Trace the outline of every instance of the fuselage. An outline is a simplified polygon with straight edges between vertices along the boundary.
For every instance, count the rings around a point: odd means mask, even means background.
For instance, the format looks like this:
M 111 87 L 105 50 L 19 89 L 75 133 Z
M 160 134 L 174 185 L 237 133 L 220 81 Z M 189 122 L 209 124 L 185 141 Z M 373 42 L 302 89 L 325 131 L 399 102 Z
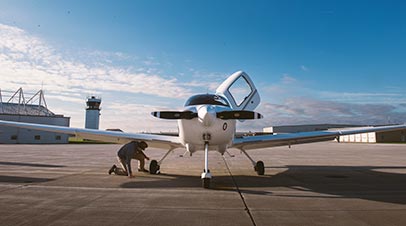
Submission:
M 208 142 L 210 150 L 215 150 L 224 153 L 228 145 L 230 145 L 234 137 L 236 129 L 236 120 L 232 119 L 224 120 L 217 117 L 216 114 L 219 112 L 232 110 L 226 100 L 220 96 L 208 94 L 204 94 L 202 95 L 197 95 L 190 98 L 185 105 L 185 111 L 190 111 L 195 113 L 199 116 L 192 119 L 182 119 L 178 120 L 179 136 L 182 143 L 190 153 L 200 150 L 204 150 L 204 144 Z

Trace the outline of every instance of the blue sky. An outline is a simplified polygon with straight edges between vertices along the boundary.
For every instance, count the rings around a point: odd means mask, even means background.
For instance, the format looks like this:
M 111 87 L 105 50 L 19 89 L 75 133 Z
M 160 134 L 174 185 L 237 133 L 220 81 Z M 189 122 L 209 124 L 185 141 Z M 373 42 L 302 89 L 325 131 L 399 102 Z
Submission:
M 71 116 L 71 126 L 82 127 L 84 123 L 84 98 L 91 93 L 103 97 L 101 128 L 119 127 L 129 131 L 176 130 L 176 124 L 151 118 L 149 111 L 163 109 L 180 109 L 188 96 L 195 93 L 212 92 L 230 74 L 238 70 L 243 70 L 250 74 L 261 94 L 262 104 L 257 110 L 266 116 L 262 121 L 245 123 L 239 128 L 259 130 L 265 125 L 316 123 L 356 123 L 369 124 L 393 122 L 400 123 L 406 122 L 406 72 L 405 68 L 406 50 L 406 5 L 403 1 L 14 1 L 2 0 L 0 4 L 0 73 L 2 90 L 15 90 L 22 86 L 28 93 L 44 87 L 49 108 L 55 112 Z

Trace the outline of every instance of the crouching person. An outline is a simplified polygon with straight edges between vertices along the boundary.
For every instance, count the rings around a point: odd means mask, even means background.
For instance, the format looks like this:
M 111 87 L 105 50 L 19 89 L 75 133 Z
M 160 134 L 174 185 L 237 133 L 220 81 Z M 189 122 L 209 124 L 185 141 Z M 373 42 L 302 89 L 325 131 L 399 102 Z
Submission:
M 117 157 L 118 161 L 121 166 L 121 168 L 120 168 L 115 165 L 113 165 L 110 169 L 108 173 L 110 174 L 113 173 L 117 175 L 122 175 L 127 176 L 130 178 L 134 177 L 132 172 L 131 163 L 131 159 L 135 159 L 139 161 L 139 167 L 138 171 L 147 172 L 148 172 L 145 168 L 145 159 L 149 160 L 149 156 L 148 158 L 143 151 L 144 150 L 148 147 L 147 143 L 143 141 L 139 142 L 135 141 L 131 141 L 133 142 L 128 143 L 121 147 L 117 153 Z

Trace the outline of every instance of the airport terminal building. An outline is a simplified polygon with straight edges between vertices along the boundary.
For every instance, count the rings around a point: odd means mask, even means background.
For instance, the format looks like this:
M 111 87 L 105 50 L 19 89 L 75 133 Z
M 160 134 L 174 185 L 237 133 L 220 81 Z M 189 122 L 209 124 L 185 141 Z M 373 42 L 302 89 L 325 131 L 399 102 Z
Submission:
M 45 100 L 42 90 L 39 91 L 29 99 L 25 98 L 22 88 L 20 88 L 5 101 L 4 91 L 0 93 L 0 120 L 34 123 L 52 125 L 65 126 L 69 127 L 70 119 L 71 118 L 55 114 L 48 109 Z M 0 126 L 0 143 L 9 144 L 37 144 L 35 143 L 59 144 L 68 143 L 68 135 L 42 131 Z

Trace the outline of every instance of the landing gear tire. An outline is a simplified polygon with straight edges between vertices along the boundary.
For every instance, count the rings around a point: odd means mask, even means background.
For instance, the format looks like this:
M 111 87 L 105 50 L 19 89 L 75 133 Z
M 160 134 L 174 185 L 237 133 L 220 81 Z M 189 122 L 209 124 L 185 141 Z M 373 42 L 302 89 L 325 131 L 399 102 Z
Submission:
M 254 168 L 258 175 L 264 175 L 265 170 L 264 163 L 261 161 L 257 161 L 255 166 Z
M 202 184 L 203 188 L 207 189 L 210 188 L 210 184 L 211 178 L 202 178 Z
M 157 174 L 160 168 L 160 166 L 159 166 L 157 161 L 156 160 L 152 160 L 150 163 L 149 170 L 150 174 Z

